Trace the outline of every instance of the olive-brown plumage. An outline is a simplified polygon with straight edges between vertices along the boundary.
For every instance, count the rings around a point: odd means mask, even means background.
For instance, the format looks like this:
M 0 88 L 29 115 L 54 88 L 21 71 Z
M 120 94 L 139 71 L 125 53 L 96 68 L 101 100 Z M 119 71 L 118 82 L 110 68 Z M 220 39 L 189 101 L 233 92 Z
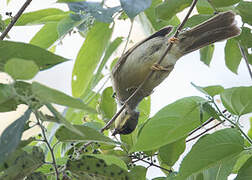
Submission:
M 128 103 L 126 108 L 116 121 L 115 132 L 120 134 L 120 128 L 125 127 L 121 125 L 126 123 L 130 126 L 136 126 L 137 123 L 128 123 L 127 121 L 135 121 L 137 122 L 138 116 L 134 116 L 133 118 L 126 117 L 127 112 L 136 112 L 136 107 L 143 98 L 151 94 L 154 88 L 160 84 L 170 73 L 173 69 L 175 64 L 180 57 L 191 52 L 199 49 L 212 43 L 230 38 L 240 34 L 240 29 L 236 26 L 235 19 L 235 14 L 229 11 L 228 12 L 220 13 L 203 23 L 191 29 L 180 32 L 178 37 L 171 49 L 158 67 L 152 66 L 158 62 L 160 58 L 164 53 L 169 43 L 173 43 L 169 40 L 171 37 L 170 33 L 173 27 L 166 27 L 155 33 L 137 44 L 127 51 L 118 61 L 112 70 L 112 84 L 119 104 L 123 104 L 128 98 L 143 81 L 150 72 L 155 69 L 153 76 L 145 83 L 141 89 Z M 131 133 L 135 128 L 129 127 Z

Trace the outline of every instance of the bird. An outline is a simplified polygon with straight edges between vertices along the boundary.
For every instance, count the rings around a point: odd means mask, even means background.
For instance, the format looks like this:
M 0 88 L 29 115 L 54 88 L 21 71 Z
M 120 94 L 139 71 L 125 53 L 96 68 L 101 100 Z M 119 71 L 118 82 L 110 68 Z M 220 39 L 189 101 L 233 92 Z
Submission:
M 146 97 L 150 95 L 153 91 L 172 71 L 177 61 L 183 56 L 189 53 L 216 42 L 228 39 L 240 35 L 240 28 L 236 26 L 235 15 L 232 11 L 225 12 L 219 13 L 206 21 L 190 29 L 182 30 L 175 39 L 171 34 L 173 27 L 169 26 L 163 28 L 135 45 L 123 54 L 112 69 L 111 75 L 112 85 L 118 104 L 122 106 L 125 102 L 145 79 L 148 74 L 152 71 L 154 71 L 153 75 L 145 83 L 142 87 L 126 104 L 125 108 L 115 121 L 115 128 L 112 135 L 121 134 L 125 135 L 133 132 L 138 124 L 139 113 L 137 109 L 138 104 Z M 170 43 L 174 43 L 172 47 L 160 64 L 157 63 L 166 50 Z

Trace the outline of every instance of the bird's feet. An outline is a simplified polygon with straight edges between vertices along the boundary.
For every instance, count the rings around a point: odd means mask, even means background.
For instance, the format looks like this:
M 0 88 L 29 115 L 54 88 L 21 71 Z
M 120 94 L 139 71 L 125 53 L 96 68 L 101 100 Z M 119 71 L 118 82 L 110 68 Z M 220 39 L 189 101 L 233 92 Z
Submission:
M 166 67 L 162 66 L 163 65 L 157 64 L 155 62 L 155 64 L 151 66 L 151 70 L 158 71 L 171 71 L 171 70 L 173 67 L 173 65 L 170 65 Z
M 175 37 L 172 37 L 168 39 L 168 42 L 171 43 L 178 43 L 179 41 L 179 39 Z

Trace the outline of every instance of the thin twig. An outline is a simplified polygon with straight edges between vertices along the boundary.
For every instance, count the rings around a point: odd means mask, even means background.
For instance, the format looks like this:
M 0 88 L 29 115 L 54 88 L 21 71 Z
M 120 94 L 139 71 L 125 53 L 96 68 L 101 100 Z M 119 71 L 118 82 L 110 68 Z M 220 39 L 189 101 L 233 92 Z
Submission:
M 17 13 L 12 19 L 8 26 L 7 27 L 3 32 L 0 37 L 1 41 L 2 40 L 6 37 L 8 33 L 17 21 L 24 11 L 28 6 L 31 2 L 33 0 L 27 0 L 20 9 Z
M 122 54 L 124 54 L 127 48 L 130 37 L 130 36 L 132 32 L 134 20 L 135 19 L 131 20 L 131 24 L 129 32 L 127 37 L 125 46 L 124 47 Z
M 188 136 L 192 135 L 194 133 L 200 129 L 208 124 L 214 120 L 216 119 L 212 117 L 206 121 L 200 126 L 189 133 Z M 224 113 L 227 111 L 227 110 L 226 109 L 221 112 Z
M 251 80 L 252 78 L 252 73 L 248 60 L 248 58 L 244 49 L 239 42 L 238 45 L 240 49 L 242 56 L 244 59 L 246 63 L 246 65 L 250 75 Z
M 128 103 L 139 91 L 143 86 L 151 77 L 154 73 L 154 71 L 151 71 L 146 77 L 145 79 L 138 87 L 130 97 L 126 100 L 124 104 L 120 109 L 112 118 L 100 131 L 101 132 L 102 132 L 110 127 L 111 125 L 120 114 L 125 108 Z M 174 38 L 177 38 L 184 25 L 188 19 L 190 15 L 198 0 L 194 0 L 187 14 L 182 22 L 177 29 L 174 35 Z M 166 50 L 162 56 L 157 63 L 158 64 L 160 64 L 168 53 L 172 47 L 173 45 L 173 43 L 170 43 Z
M 154 166 L 158 168 L 166 171 L 170 173 L 172 172 L 172 170 L 167 169 L 155 164 L 152 162 L 147 161 L 143 159 L 138 158 L 137 156 L 132 156 L 136 159 L 138 159 L 142 161 L 143 162 L 147 163 L 151 166 Z
M 194 137 L 187 140 L 186 139 L 186 143 L 195 139 L 201 136 L 207 132 L 213 129 L 223 123 L 224 122 L 220 122 L 215 125 L 207 129 L 203 132 L 199 134 Z
M 37 120 L 37 124 L 40 126 L 41 130 L 44 140 L 44 141 L 46 144 L 51 154 L 52 158 L 52 164 L 55 170 L 56 178 L 56 180 L 59 180 L 59 173 L 56 162 L 55 156 L 53 150 L 53 149 L 47 139 L 46 135 L 45 130 L 39 119 L 40 119 L 39 114 L 37 111 L 33 111 L 35 115 Z
M 244 132 L 243 131 L 239 126 L 240 125 L 238 125 L 228 118 L 231 117 L 231 116 L 226 117 L 220 110 L 216 103 L 214 101 L 213 103 L 215 106 L 217 110 L 225 120 L 226 120 L 237 128 L 241 133 L 248 141 L 252 146 L 252 141 L 248 135 Z

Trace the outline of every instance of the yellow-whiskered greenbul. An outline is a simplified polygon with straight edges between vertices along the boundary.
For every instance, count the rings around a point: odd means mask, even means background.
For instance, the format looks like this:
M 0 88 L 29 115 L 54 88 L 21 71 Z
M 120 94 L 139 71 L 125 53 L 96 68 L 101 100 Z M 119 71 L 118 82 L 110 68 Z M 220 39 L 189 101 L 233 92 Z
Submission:
M 235 14 L 229 11 L 227 12 L 219 13 L 210 19 L 190 29 L 180 32 L 177 38 L 171 38 L 172 27 L 169 26 L 162 29 L 148 37 L 131 48 L 125 53 L 121 57 L 113 68 L 112 71 L 112 82 L 113 88 L 116 94 L 116 98 L 119 104 L 123 104 L 144 80 L 149 73 L 154 70 L 154 73 L 130 101 L 128 102 L 126 107 L 118 117 L 115 122 L 115 129 L 112 135 L 121 134 L 129 134 L 137 127 L 139 113 L 137 112 L 136 107 L 143 98 L 150 95 L 155 87 L 159 85 L 170 73 L 173 69 L 175 64 L 179 58 L 191 52 L 199 49 L 215 42 L 231 38 L 240 34 L 240 30 L 236 25 L 235 18 Z M 172 47 L 159 66 L 156 64 L 164 53 L 170 43 L 174 43 Z

